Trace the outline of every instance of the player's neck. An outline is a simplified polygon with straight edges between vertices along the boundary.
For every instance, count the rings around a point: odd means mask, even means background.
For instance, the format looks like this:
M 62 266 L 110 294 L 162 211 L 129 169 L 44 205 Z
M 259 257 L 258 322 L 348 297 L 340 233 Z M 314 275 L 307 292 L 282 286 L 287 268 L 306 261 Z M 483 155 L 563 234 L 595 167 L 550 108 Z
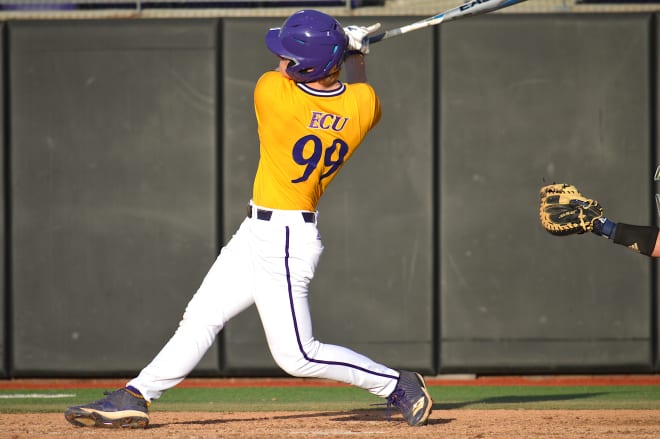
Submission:
M 333 91 L 341 88 L 341 83 L 339 80 L 340 70 L 337 68 L 335 68 L 332 73 L 325 77 L 313 82 L 307 83 L 308 86 L 316 90 L 323 91 Z

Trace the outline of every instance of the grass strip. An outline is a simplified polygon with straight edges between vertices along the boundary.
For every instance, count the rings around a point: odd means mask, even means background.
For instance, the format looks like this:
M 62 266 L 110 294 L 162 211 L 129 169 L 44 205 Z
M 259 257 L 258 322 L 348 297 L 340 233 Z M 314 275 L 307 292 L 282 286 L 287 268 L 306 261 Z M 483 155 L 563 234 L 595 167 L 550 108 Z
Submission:
M 428 386 L 434 402 L 434 410 L 478 409 L 482 410 L 503 409 L 606 409 L 610 410 L 627 409 L 660 409 L 660 386 L 435 386 Z M 194 411 L 213 412 L 272 411 L 343 411 L 359 409 L 385 410 L 381 405 L 385 400 L 374 396 L 363 390 L 351 387 L 248 387 L 244 388 L 173 388 L 151 406 L 151 411 Z M 87 403 L 102 398 L 104 393 L 98 389 L 39 390 L 0 390 L 0 413 L 59 412 L 69 406 Z

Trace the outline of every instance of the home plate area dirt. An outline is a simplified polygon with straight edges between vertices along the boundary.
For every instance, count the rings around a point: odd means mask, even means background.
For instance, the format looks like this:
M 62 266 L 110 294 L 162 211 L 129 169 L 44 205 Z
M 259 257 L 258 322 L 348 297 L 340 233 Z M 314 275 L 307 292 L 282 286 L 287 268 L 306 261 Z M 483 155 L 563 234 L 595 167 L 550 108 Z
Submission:
M 188 439 L 215 438 L 378 438 L 392 437 L 411 438 L 502 439 L 525 438 L 597 439 L 608 438 L 642 439 L 660 438 L 660 411 L 655 410 L 437 410 L 432 413 L 427 426 L 409 427 L 397 413 L 393 413 L 390 422 L 386 421 L 384 411 L 374 410 L 339 412 L 254 412 L 250 413 L 188 412 L 151 412 L 151 423 L 147 429 L 128 429 L 124 430 L 75 427 L 67 423 L 62 414 L 0 414 L 0 438 L 22 439 L 53 438 L 184 438 Z

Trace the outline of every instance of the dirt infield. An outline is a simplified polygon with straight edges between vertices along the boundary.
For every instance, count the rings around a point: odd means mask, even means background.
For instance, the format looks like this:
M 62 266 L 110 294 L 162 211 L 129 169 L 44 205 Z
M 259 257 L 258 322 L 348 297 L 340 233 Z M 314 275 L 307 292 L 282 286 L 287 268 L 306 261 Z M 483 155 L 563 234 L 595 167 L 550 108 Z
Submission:
M 152 414 L 149 428 L 142 430 L 113 430 L 73 427 L 65 421 L 62 414 L 0 414 L 0 437 L 13 439 L 78 438 L 150 438 L 185 438 L 189 439 L 224 438 L 344 438 L 348 437 L 363 438 L 390 437 L 420 438 L 475 439 L 555 438 L 560 439 L 597 438 L 654 439 L 660 437 L 660 411 L 615 410 L 581 410 L 577 411 L 557 410 L 441 410 L 433 412 L 427 426 L 411 428 L 396 413 L 389 422 L 384 419 L 384 410 L 315 413 L 307 412 L 236 413 L 186 413 L 156 412 Z
M 531 438 L 584 439 L 600 438 L 643 439 L 660 438 L 660 410 L 572 410 L 490 409 L 486 410 L 458 409 L 441 403 L 434 410 L 427 426 L 414 428 L 407 426 L 396 409 L 392 409 L 392 420 L 387 422 L 385 408 L 346 411 L 244 412 L 184 412 L 152 411 L 150 427 L 143 430 L 119 430 L 75 427 L 66 422 L 62 413 L 0 414 L 0 438 L 22 439 L 65 438 L 141 438 L 184 438 L 188 439 L 217 438 L 344 438 L 348 437 L 369 438 L 397 436 L 406 438 L 491 439 L 527 439 Z M 660 376 L 567 376 L 448 378 L 433 377 L 427 379 L 427 384 L 443 386 L 555 386 L 660 385 Z M 345 385 L 323 380 L 283 379 L 197 379 L 191 378 L 182 383 L 181 387 L 267 387 L 271 386 L 324 387 Z M 69 389 L 83 387 L 109 389 L 122 386 L 126 380 L 76 380 L 62 379 L 46 380 L 0 380 L 0 389 Z

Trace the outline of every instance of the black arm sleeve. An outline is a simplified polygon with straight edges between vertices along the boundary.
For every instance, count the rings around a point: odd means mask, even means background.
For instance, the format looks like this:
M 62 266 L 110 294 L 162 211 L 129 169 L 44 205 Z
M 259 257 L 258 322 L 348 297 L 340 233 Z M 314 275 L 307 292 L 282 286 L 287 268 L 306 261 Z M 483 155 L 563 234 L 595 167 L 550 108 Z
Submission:
M 624 245 L 632 250 L 645 255 L 650 256 L 654 249 L 659 231 L 658 227 L 654 226 L 639 226 L 622 223 L 618 223 L 616 229 L 613 241 L 618 244 Z

